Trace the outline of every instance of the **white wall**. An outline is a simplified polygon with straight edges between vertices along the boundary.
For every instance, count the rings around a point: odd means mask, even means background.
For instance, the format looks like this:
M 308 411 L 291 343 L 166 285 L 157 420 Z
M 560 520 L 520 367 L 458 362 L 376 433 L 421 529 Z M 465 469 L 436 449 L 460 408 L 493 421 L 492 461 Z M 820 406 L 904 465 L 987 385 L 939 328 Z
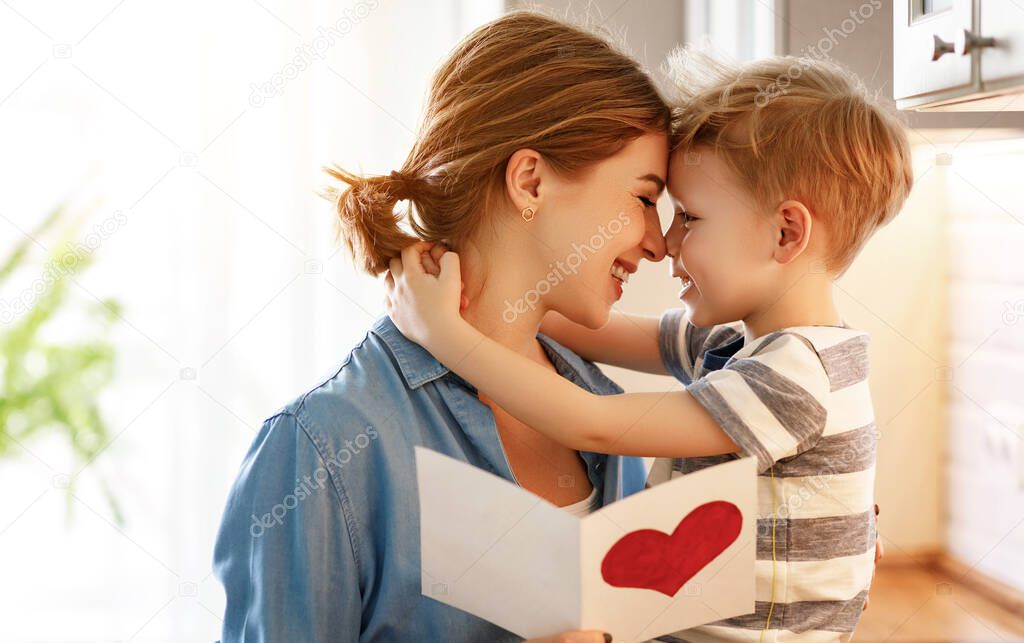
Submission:
M 949 421 L 946 480 L 948 496 L 945 524 L 948 549 L 961 561 L 1018 589 L 1024 590 L 1024 433 L 1024 260 L 1024 186 L 1019 182 L 1024 161 L 1024 138 L 978 144 L 965 143 L 951 150 L 945 174 L 949 214 L 950 363 L 952 370 L 948 387 Z

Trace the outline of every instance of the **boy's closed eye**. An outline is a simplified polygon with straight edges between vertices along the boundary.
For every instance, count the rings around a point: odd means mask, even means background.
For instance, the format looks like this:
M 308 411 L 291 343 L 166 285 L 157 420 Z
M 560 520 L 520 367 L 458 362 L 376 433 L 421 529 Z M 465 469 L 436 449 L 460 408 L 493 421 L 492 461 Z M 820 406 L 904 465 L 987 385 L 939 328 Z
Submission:
M 684 210 L 679 210 L 675 213 L 677 217 L 680 217 L 684 226 L 688 225 L 693 222 L 699 219 Z

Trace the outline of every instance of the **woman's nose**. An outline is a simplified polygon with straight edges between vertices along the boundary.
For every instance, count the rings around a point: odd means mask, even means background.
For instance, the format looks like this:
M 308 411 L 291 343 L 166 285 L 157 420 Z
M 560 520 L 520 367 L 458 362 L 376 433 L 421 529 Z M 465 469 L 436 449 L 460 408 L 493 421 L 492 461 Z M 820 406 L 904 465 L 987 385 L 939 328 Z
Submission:
M 653 262 L 660 262 L 666 255 L 666 247 L 665 238 L 662 233 L 658 214 L 654 208 L 650 208 L 651 212 L 645 213 L 645 233 L 641 243 L 642 250 L 646 259 Z

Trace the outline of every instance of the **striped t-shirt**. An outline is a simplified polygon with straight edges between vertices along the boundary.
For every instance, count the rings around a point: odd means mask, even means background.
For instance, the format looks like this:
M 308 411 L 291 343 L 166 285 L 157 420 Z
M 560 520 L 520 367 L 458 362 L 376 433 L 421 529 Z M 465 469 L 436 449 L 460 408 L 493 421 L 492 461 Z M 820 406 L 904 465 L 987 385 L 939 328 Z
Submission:
M 709 457 L 655 460 L 647 486 L 741 456 L 757 457 L 759 472 L 755 612 L 661 637 L 661 641 L 758 640 L 766 627 L 765 641 L 848 641 L 861 614 L 874 569 L 875 525 L 873 508 L 876 443 L 876 430 L 868 383 L 867 334 L 846 325 L 790 327 L 745 343 L 742 322 L 705 328 L 692 325 L 681 309 L 667 311 L 660 320 L 659 347 L 664 364 L 742 450 L 740 454 Z M 774 566 L 772 516 L 774 521 Z

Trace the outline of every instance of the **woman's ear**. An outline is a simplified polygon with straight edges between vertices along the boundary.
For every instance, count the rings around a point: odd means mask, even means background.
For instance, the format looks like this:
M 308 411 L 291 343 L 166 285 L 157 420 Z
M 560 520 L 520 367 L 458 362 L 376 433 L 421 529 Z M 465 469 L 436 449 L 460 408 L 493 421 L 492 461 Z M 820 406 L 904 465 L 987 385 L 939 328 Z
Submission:
M 505 179 L 506 191 L 511 201 L 520 211 L 527 207 L 536 209 L 538 205 L 540 185 L 540 176 L 543 163 L 543 159 L 540 153 L 532 149 L 524 148 L 513 153 L 506 166 Z
M 774 248 L 774 259 L 782 264 L 788 264 L 802 254 L 809 243 L 813 224 L 811 214 L 804 204 L 795 200 L 788 200 L 781 203 L 775 212 L 774 221 L 775 232 L 777 236 Z

